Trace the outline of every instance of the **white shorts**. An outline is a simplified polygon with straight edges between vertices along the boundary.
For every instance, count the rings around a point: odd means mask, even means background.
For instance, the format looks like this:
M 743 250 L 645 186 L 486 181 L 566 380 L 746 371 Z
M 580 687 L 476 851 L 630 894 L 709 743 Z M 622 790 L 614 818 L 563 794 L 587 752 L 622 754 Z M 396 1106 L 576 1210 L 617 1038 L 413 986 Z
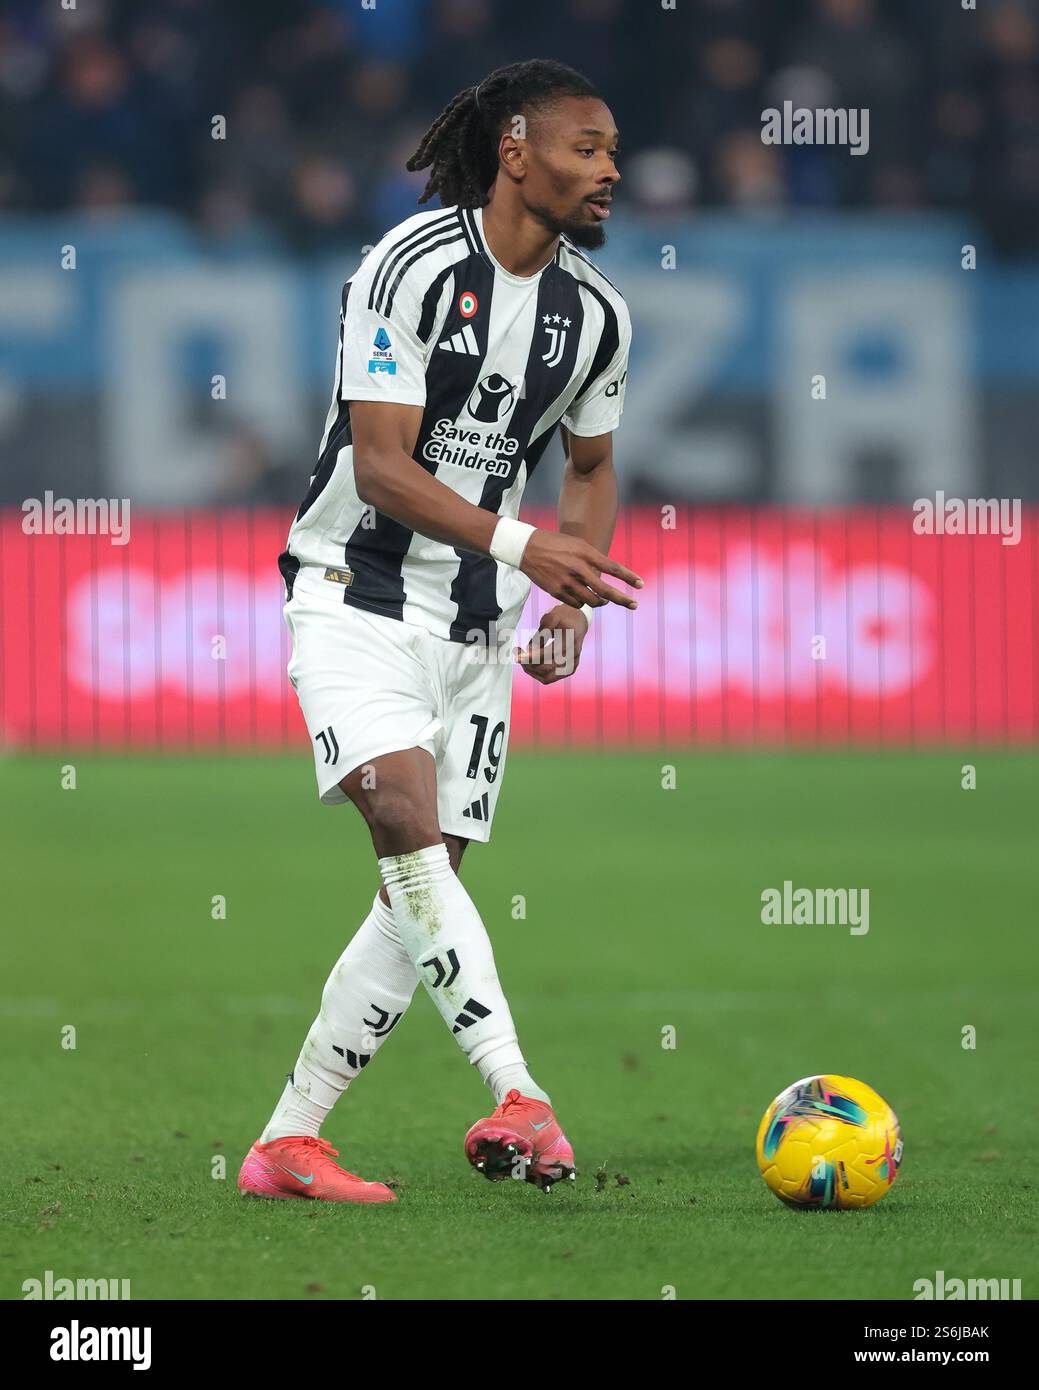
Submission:
M 343 604 L 341 587 L 323 580 L 323 569 L 302 566 L 294 581 L 292 598 L 282 608 L 294 647 L 287 669 L 313 743 L 319 795 L 326 805 L 348 801 L 339 784 L 346 775 L 383 754 L 420 746 L 435 758 L 440 831 L 483 842 L 488 840 L 505 764 L 510 722 L 512 663 L 491 650 L 438 637 L 421 627 Z

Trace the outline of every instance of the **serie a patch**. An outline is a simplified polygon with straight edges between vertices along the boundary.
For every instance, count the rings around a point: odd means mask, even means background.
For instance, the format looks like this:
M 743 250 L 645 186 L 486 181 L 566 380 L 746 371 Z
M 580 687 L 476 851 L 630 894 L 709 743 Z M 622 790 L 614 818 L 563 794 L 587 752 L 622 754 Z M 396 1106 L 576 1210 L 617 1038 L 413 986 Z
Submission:
M 341 568 L 326 568 L 324 576 L 325 580 L 341 584 L 348 587 L 352 584 L 354 576 L 352 570 L 347 567 Z

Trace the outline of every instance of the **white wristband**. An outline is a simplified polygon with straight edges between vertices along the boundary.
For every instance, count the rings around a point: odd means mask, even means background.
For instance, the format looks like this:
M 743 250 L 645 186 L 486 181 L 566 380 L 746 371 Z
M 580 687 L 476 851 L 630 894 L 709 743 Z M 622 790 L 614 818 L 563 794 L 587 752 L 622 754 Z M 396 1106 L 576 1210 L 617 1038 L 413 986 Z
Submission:
M 506 517 L 501 517 L 498 522 L 493 533 L 489 549 L 490 556 L 498 561 L 518 568 L 530 537 L 537 528 L 533 525 Z

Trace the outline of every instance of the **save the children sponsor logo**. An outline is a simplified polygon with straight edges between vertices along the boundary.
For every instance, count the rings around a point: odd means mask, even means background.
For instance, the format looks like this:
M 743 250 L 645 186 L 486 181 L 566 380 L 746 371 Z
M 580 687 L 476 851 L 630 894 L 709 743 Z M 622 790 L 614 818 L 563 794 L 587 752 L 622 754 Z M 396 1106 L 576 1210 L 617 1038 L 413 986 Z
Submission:
M 509 477 L 519 448 L 519 440 L 498 430 L 485 430 L 475 426 L 459 426 L 452 419 L 442 418 L 436 422 L 430 437 L 422 448 L 422 457 L 435 465 L 446 464 L 487 473 L 492 476 Z

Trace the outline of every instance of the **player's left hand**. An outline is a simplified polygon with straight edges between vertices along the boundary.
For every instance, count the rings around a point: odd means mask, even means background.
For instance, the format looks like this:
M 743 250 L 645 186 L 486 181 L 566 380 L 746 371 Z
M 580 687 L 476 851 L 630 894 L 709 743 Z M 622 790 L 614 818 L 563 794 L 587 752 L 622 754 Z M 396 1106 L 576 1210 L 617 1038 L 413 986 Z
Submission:
M 584 639 L 590 625 L 581 610 L 562 603 L 541 617 L 538 629 L 524 650 L 517 647 L 513 649 L 513 657 L 523 668 L 527 674 L 544 685 L 550 685 L 571 675 L 577 669 Z

